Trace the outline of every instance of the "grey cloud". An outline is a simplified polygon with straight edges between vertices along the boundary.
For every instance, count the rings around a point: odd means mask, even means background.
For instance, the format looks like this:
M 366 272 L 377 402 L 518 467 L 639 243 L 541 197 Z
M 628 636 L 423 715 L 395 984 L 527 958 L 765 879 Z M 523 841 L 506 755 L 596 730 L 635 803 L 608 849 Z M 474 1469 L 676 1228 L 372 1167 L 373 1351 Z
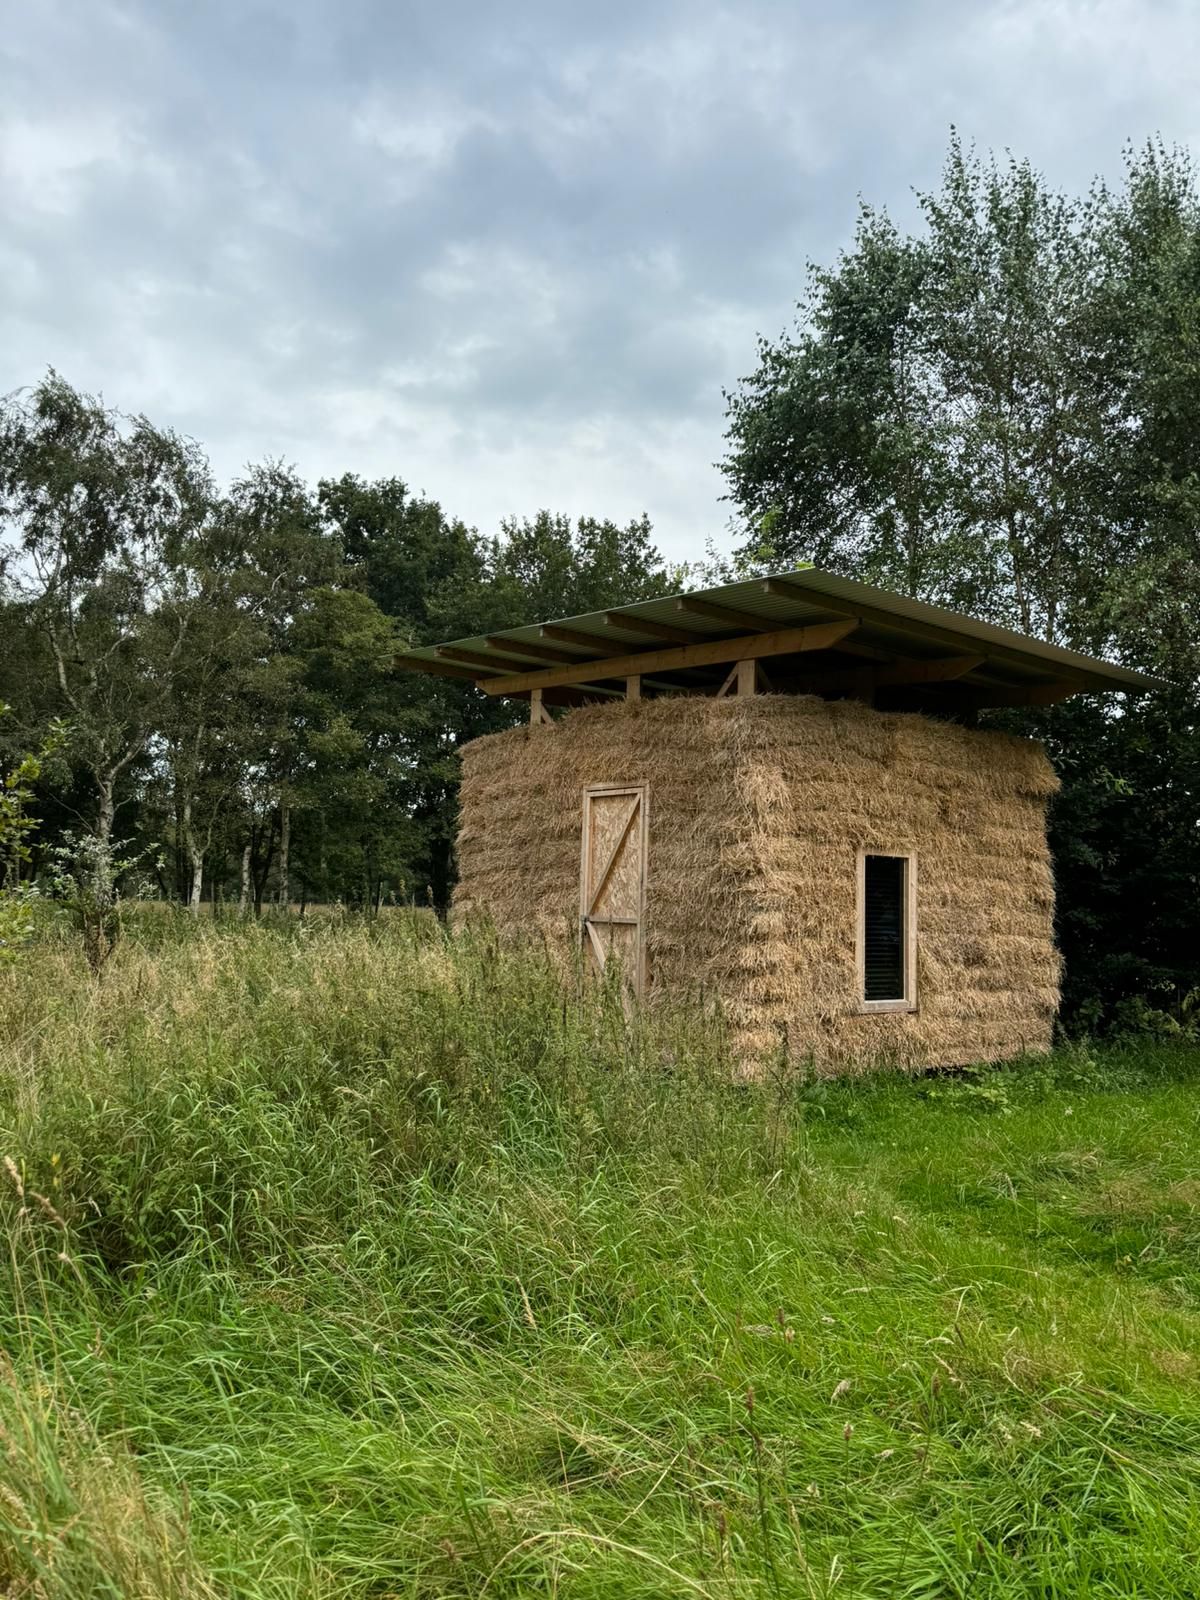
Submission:
M 212 0 L 204 6 L 164 7 L 145 0 L 46 1 L 12 16 L 0 43 L 0 390 L 31 381 L 52 361 L 74 381 L 198 435 L 224 477 L 262 455 L 284 453 L 307 471 L 399 472 L 484 528 L 541 504 L 625 516 L 647 508 L 674 556 L 697 555 L 728 514 L 719 501 L 723 388 L 753 363 L 755 331 L 775 334 L 790 320 L 808 257 L 827 258 L 850 236 L 859 192 L 908 219 L 912 187 L 934 184 L 951 120 L 982 143 L 1026 152 L 1065 184 L 1117 168 L 1122 140 L 1155 131 L 1186 143 L 1200 136 L 1189 78 L 1200 22 L 1187 0 L 990 0 L 986 3 L 697 3 L 395 5 L 384 0 Z

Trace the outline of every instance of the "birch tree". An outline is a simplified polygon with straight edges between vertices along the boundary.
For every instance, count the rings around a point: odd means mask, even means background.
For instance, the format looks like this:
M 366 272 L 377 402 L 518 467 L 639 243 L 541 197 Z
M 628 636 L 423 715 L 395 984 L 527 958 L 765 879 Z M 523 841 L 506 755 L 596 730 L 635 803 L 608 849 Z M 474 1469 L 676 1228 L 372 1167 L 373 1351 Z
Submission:
M 194 444 L 139 417 L 125 418 L 51 374 L 30 392 L 10 396 L 0 404 L 0 510 L 9 540 L 9 580 L 25 615 L 49 648 L 59 712 L 70 726 L 70 756 L 86 774 L 93 790 L 91 828 L 103 848 L 112 840 L 119 786 L 145 754 L 157 722 L 163 687 L 185 646 L 191 613 L 190 556 L 211 515 L 212 488 L 205 458 Z

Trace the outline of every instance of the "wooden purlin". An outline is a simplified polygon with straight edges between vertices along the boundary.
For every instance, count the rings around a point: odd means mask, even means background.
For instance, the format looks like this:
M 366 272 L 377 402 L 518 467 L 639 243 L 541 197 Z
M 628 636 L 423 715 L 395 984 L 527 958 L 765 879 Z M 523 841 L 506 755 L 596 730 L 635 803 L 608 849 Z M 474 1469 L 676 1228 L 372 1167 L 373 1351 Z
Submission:
M 606 611 L 604 618 L 606 625 L 629 632 L 644 634 L 647 638 L 669 643 L 684 644 L 697 641 L 703 637 L 694 631 L 650 619 Z
M 691 614 L 751 633 L 766 631 L 767 619 L 697 596 L 688 595 L 678 598 L 675 603 L 676 610 L 686 614 Z
M 920 661 L 899 661 L 876 667 L 864 662 L 861 666 L 846 670 L 837 670 L 799 679 L 803 692 L 854 695 L 886 688 L 955 682 L 982 665 L 985 658 L 979 655 L 937 658 Z
M 488 694 L 524 694 L 534 689 L 639 675 L 661 672 L 679 671 L 697 667 L 833 648 L 858 626 L 855 619 L 720 640 L 709 640 L 665 650 L 647 651 L 539 671 L 482 679 L 478 685 Z
M 1048 682 L 1033 683 L 1028 686 L 1006 690 L 998 687 L 984 686 L 976 690 L 970 685 L 946 685 L 954 691 L 956 702 L 968 709 L 979 710 L 1028 707 L 1033 708 L 1050 706 L 1081 692 L 1088 692 L 1089 685 L 1074 681 L 1057 680 Z
M 539 629 L 540 634 L 544 638 L 595 651 L 602 655 L 611 647 L 611 641 L 568 627 L 556 624 L 542 624 Z
M 579 658 L 572 652 L 522 640 L 507 638 L 503 636 L 487 636 L 486 643 L 489 650 L 495 651 L 497 655 L 506 655 L 549 663 L 571 663 Z
M 491 671 L 502 671 L 517 664 L 513 661 L 491 657 L 480 652 L 454 646 L 437 646 L 434 653 L 438 659 L 487 669 Z
M 801 601 L 807 606 L 857 618 L 862 622 L 901 635 L 940 645 L 958 652 L 983 653 L 985 660 L 1005 663 L 1027 673 L 1041 665 L 1019 651 L 1004 645 L 984 641 L 967 633 L 920 621 L 910 620 L 869 604 L 830 596 L 820 591 L 807 589 L 789 580 L 770 578 L 762 580 L 763 590 L 769 595 Z M 1051 662 L 1046 662 L 1044 671 L 1053 672 L 1058 680 L 1075 679 L 1081 689 L 1085 685 L 1085 676 L 1068 667 L 1058 668 Z
M 411 657 L 399 652 L 394 658 L 394 666 L 397 670 L 410 671 L 446 678 L 481 683 L 479 670 L 441 660 Z M 497 661 L 494 665 L 498 672 L 502 670 L 504 663 Z

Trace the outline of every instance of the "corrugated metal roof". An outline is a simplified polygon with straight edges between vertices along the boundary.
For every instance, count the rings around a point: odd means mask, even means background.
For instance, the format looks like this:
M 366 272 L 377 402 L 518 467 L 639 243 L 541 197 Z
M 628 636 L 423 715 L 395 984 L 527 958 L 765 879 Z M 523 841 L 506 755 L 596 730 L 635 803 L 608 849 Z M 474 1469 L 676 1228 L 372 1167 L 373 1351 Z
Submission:
M 1113 690 L 1157 687 L 1158 679 L 953 612 L 804 565 L 778 574 L 611 608 L 604 611 L 529 624 L 404 652 L 396 666 L 479 679 L 547 668 L 551 656 L 582 665 L 589 660 L 588 651 L 611 645 L 608 658 L 643 651 L 660 652 L 685 638 L 701 641 L 797 627 L 854 616 L 859 622 L 846 647 L 853 652 L 899 660 L 930 660 L 955 649 L 986 657 L 986 669 L 995 668 L 1017 685 L 1075 680 L 1080 688 Z M 731 615 L 704 612 L 704 607 L 722 608 Z M 687 669 L 667 669 L 686 678 Z M 571 632 L 588 638 L 571 640 Z

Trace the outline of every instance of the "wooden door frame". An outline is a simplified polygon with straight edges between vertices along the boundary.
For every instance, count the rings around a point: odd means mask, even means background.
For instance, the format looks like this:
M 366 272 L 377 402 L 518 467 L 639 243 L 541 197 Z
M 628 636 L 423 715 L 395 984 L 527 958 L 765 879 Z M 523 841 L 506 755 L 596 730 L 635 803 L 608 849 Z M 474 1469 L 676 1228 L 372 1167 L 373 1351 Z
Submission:
M 645 782 L 624 784 L 585 785 L 582 790 L 582 829 L 579 903 L 580 907 L 580 948 L 584 951 L 589 920 L 588 897 L 591 842 L 592 799 L 604 796 L 636 796 L 639 802 L 638 857 L 639 880 L 635 969 L 631 976 L 631 987 L 639 1000 L 643 997 L 645 985 L 646 904 L 647 894 L 649 818 L 649 785 Z

